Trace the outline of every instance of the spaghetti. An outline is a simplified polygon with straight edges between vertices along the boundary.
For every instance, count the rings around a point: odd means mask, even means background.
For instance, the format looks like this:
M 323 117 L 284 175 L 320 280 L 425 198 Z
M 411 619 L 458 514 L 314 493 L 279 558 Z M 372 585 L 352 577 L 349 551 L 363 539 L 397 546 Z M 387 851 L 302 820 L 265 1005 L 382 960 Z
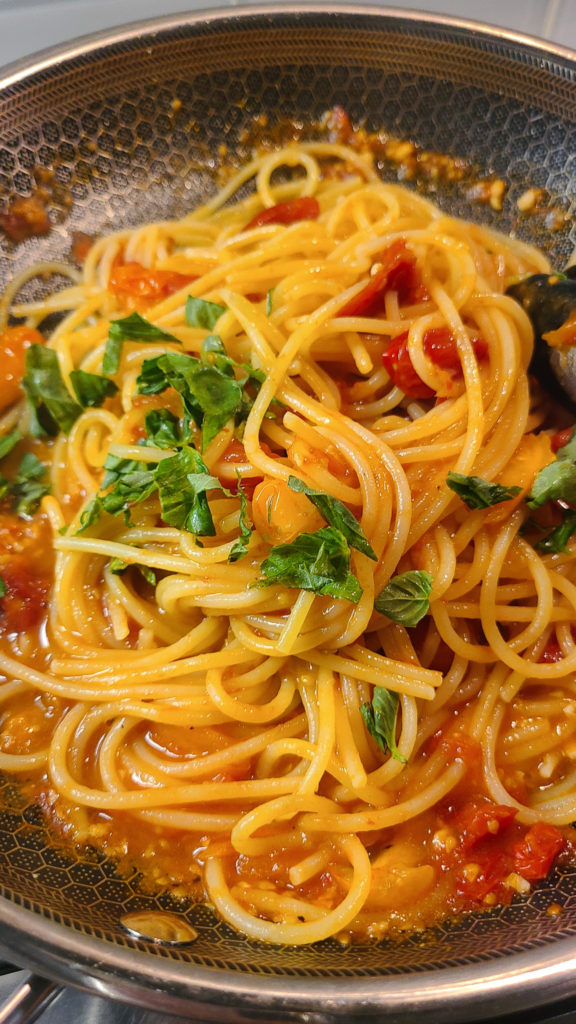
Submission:
M 6 386 L 0 428 L 4 498 L 0 526 L 2 593 L 0 769 L 30 779 L 52 819 L 74 839 L 140 858 L 156 884 L 191 892 L 200 874 L 207 899 L 224 919 L 252 938 L 290 945 L 418 928 L 455 912 L 505 902 L 546 876 L 558 856 L 571 856 L 568 825 L 576 818 L 575 554 L 569 490 L 574 459 L 569 435 L 553 442 L 559 416 L 528 378 L 533 332 L 523 309 L 503 292 L 512 279 L 549 268 L 545 257 L 529 246 L 448 216 L 420 195 L 377 178 L 369 151 L 318 141 L 267 154 L 247 166 L 210 202 L 181 219 L 121 231 L 93 243 L 82 269 L 65 288 L 40 301 L 17 301 L 24 280 L 13 281 L 3 299 Z M 55 312 L 60 322 L 45 339 L 42 324 Z M 251 178 L 256 188 L 246 199 L 234 198 Z

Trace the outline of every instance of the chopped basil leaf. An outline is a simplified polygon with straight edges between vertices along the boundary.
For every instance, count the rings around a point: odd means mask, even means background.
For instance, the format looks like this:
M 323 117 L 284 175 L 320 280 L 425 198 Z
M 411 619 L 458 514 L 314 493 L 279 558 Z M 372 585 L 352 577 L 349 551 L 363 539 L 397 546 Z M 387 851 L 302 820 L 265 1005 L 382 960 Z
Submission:
M 241 376 L 237 379 L 240 386 L 244 387 L 249 383 L 253 385 L 257 392 L 265 379 L 265 372 L 246 363 L 239 363 L 227 354 L 221 338 L 217 335 L 212 334 L 206 336 L 201 347 L 201 361 L 207 365 L 214 365 L 222 372 L 229 376 L 235 376 L 235 370 L 241 371 Z
M 109 332 L 102 363 L 103 374 L 112 374 L 118 371 L 120 363 L 124 341 L 138 341 L 148 343 L 163 341 L 180 344 L 179 340 L 169 333 L 157 327 L 148 321 L 136 311 L 127 317 L 110 321 Z
M 426 571 L 415 570 L 403 573 L 393 578 L 375 599 L 374 606 L 377 611 L 394 621 L 408 627 L 414 627 L 429 612 L 429 598 L 433 584 L 433 577 Z
M 55 351 L 40 344 L 32 344 L 26 352 L 26 374 L 21 384 L 27 396 L 31 412 L 31 433 L 35 436 L 55 436 L 61 431 L 67 434 L 82 411 L 81 406 L 75 402 L 64 383 L 60 369 L 58 357 Z
M 3 578 L 0 575 L 0 598 L 2 598 L 7 595 L 8 590 L 7 586 Z
M 80 404 L 83 408 L 92 407 L 100 407 L 106 398 L 114 396 L 118 391 L 118 386 L 109 378 L 79 370 L 75 370 L 70 373 L 70 379 L 73 389 Z
M 576 513 L 565 513 L 563 522 L 554 528 L 544 537 L 539 540 L 535 545 L 536 549 L 545 553 L 559 553 L 567 551 L 567 542 L 576 532 Z
M 162 517 L 164 522 L 179 529 L 183 529 L 200 536 L 214 536 L 216 532 L 207 499 L 207 492 L 216 488 L 222 491 L 222 486 L 217 478 L 211 476 L 197 451 L 193 448 L 187 447 L 177 454 L 160 462 L 155 470 L 155 478 L 160 494 Z
M 240 536 L 231 549 L 228 559 L 229 562 L 234 562 L 238 560 L 246 554 L 251 535 L 251 523 L 248 514 L 248 503 L 245 491 L 242 485 L 240 476 L 238 473 L 238 493 L 240 500 L 240 517 L 239 521 L 240 529 Z
M 32 453 L 26 453 L 22 458 L 15 481 L 9 485 L 9 491 L 13 498 L 13 508 L 17 515 L 26 518 L 32 516 L 37 509 L 42 498 L 50 492 L 50 485 L 42 482 L 47 473 L 47 466 L 43 463 Z
M 367 730 L 380 748 L 385 753 L 389 750 L 393 758 L 405 764 L 407 759 L 398 751 L 395 740 L 399 700 L 398 694 L 383 687 L 375 685 L 372 702 L 363 704 L 360 708 Z
M 558 450 L 555 461 L 542 468 L 535 478 L 530 494 L 527 499 L 528 508 L 534 509 L 538 508 L 550 500 L 563 500 L 571 504 L 576 504 L 576 428 L 574 428 L 570 441 Z
M 200 356 L 202 364 L 207 365 L 215 366 L 228 377 L 235 376 L 234 369 L 237 364 L 232 358 L 227 355 L 222 339 L 217 334 L 209 334 L 204 339 L 202 343 Z
M 195 327 L 204 328 L 211 331 L 219 319 L 226 311 L 227 307 L 199 298 L 188 296 L 186 301 L 185 312 L 186 323 L 190 327 Z
M 166 409 L 148 411 L 145 418 L 145 426 L 149 440 L 157 447 L 164 449 L 175 449 L 184 443 L 180 422 L 176 416 Z
M 292 543 L 274 546 L 260 567 L 266 579 L 258 581 L 257 586 L 265 586 L 277 583 L 306 590 L 315 593 L 345 599 L 357 604 L 362 594 L 362 590 L 356 576 L 349 571 L 350 549 L 344 535 L 332 526 L 310 533 L 302 533 Z
M 267 318 L 272 314 L 272 304 L 273 288 L 270 288 L 266 294 L 266 305 L 265 310 Z
M 446 483 L 461 499 L 470 509 L 484 509 L 508 500 L 519 494 L 522 489 L 517 486 L 504 486 L 497 483 L 490 482 L 476 476 L 469 476 L 449 471 Z
M 157 581 L 155 572 L 150 567 L 137 563 L 130 563 L 134 568 L 138 570 L 143 577 L 151 586 L 155 586 Z M 119 558 L 115 557 L 110 560 L 109 565 L 110 571 L 116 575 L 121 575 L 130 567 L 128 563 Z
M 296 477 L 290 476 L 288 482 L 290 488 L 296 492 L 305 494 L 330 526 L 334 527 L 342 533 L 350 546 L 355 548 L 377 562 L 377 556 L 369 543 L 356 519 L 343 502 L 323 492 L 309 487 L 302 481 Z
M 21 433 L 16 428 L 9 433 L 3 436 L 0 440 L 0 460 L 4 459 L 22 439 Z
M 157 489 L 154 473 L 156 467 L 132 460 L 127 460 L 109 455 L 104 464 L 106 471 L 101 490 L 107 492 L 96 495 L 82 513 L 80 519 L 80 526 L 77 532 L 81 533 L 98 521 L 103 512 L 116 516 L 122 513 L 127 524 L 131 524 L 130 509 L 148 498 Z
M 78 534 L 83 532 L 98 521 L 103 511 L 103 503 L 101 497 L 96 495 L 84 509 L 80 516 L 80 524 L 77 531 Z
M 214 366 L 204 365 L 193 357 L 178 353 L 167 353 L 162 356 L 144 362 L 137 384 L 139 392 L 145 394 L 157 394 L 172 386 L 179 392 L 186 412 L 202 430 L 202 444 L 204 449 L 242 406 L 242 387 L 237 381 Z

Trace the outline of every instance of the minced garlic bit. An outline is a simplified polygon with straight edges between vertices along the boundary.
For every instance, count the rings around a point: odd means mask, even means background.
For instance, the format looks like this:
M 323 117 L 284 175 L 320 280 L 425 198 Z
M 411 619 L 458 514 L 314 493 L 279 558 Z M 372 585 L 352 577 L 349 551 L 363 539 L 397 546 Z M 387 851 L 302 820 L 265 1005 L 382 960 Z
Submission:
M 504 884 L 511 888 L 516 892 L 520 894 L 525 894 L 530 892 L 531 887 L 529 882 L 520 875 L 515 872 L 511 872 L 504 881 Z
M 490 205 L 494 210 L 499 211 L 502 209 L 502 203 L 506 187 L 505 182 L 499 179 L 490 183 L 489 196 L 489 201 Z
M 550 779 L 560 760 L 560 755 L 556 752 L 549 752 L 543 757 L 538 766 L 538 772 L 542 779 Z
M 552 903 L 547 907 L 546 912 L 547 915 L 553 917 L 557 917 L 561 915 L 563 909 L 561 905 L 557 903 Z
M 442 828 L 435 832 L 432 841 L 433 845 L 438 848 L 443 850 L 448 853 L 452 852 L 457 847 L 458 843 L 457 837 L 455 835 L 450 829 Z
M 541 189 L 531 187 L 526 190 L 519 198 L 516 205 L 521 212 L 529 212 L 533 210 L 536 205 L 542 201 L 543 197 L 543 193 Z
M 398 163 L 402 163 L 415 153 L 415 147 L 413 143 L 406 140 L 397 140 L 391 139 L 386 143 L 385 150 L 386 156 L 391 160 Z
M 472 883 L 477 879 L 481 871 L 481 866 L 477 863 L 472 862 L 466 865 L 465 865 L 462 872 L 467 882 Z

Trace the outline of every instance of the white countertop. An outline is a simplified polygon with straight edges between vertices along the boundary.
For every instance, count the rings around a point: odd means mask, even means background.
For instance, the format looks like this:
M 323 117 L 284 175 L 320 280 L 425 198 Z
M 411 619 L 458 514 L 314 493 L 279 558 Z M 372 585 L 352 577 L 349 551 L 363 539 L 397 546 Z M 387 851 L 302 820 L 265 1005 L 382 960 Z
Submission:
M 0 66 L 51 45 L 69 40 L 77 36 L 147 17 L 218 6 L 238 6 L 237 0 L 133 0 L 0 0 Z M 467 18 L 541 37 L 576 49 L 576 0 L 466 0 L 389 0 L 389 6 L 404 9 L 417 9 Z M 384 6 L 375 0 L 366 0 L 376 6 Z

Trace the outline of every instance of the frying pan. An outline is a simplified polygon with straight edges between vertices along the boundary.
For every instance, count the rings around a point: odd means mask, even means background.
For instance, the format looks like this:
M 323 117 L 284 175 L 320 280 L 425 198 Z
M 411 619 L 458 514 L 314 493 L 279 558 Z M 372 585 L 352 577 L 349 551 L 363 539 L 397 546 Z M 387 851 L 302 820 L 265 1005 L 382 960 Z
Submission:
M 420 148 L 466 159 L 468 169 L 460 185 L 424 176 L 406 183 L 433 196 L 447 211 L 515 233 L 546 248 L 557 267 L 564 264 L 574 250 L 573 210 L 576 191 L 576 59 L 570 52 L 517 35 L 446 18 L 390 10 L 316 6 L 249 8 L 159 19 L 87 38 L 6 70 L 0 84 L 0 186 L 4 197 L 31 192 L 37 167 L 50 168 L 52 233 L 16 246 L 1 244 L 0 271 L 3 280 L 34 259 L 67 258 L 73 229 L 96 233 L 152 219 L 179 216 L 212 191 L 222 142 L 233 160 L 246 157 L 257 126 L 263 136 L 290 122 L 310 124 L 336 103 L 371 129 L 414 140 Z M 331 1024 L 337 1021 L 471 1021 L 542 1005 L 576 994 L 576 870 L 562 869 L 530 895 L 487 915 L 473 915 L 401 941 L 347 947 L 330 940 L 305 949 L 267 947 L 240 937 L 206 907 L 151 890 L 136 869 L 131 874 L 95 852 L 67 849 L 52 836 L 39 809 L 29 802 L 11 778 L 3 778 L 0 791 L 0 946 L 8 957 L 48 977 L 151 1008 L 220 1022 L 285 1021 Z M 199 936 L 193 944 L 173 945 L 140 938 L 124 930 L 120 918 L 133 911 L 168 912 L 193 925 Z M 473 177 L 487 174 L 503 179 L 508 187 L 501 211 L 478 201 Z M 520 212 L 516 202 L 528 186 L 545 189 L 545 205 L 531 214 Z M 381 176 L 396 181 L 403 169 L 382 159 Z M 546 912 L 553 902 L 563 907 L 558 917 Z

